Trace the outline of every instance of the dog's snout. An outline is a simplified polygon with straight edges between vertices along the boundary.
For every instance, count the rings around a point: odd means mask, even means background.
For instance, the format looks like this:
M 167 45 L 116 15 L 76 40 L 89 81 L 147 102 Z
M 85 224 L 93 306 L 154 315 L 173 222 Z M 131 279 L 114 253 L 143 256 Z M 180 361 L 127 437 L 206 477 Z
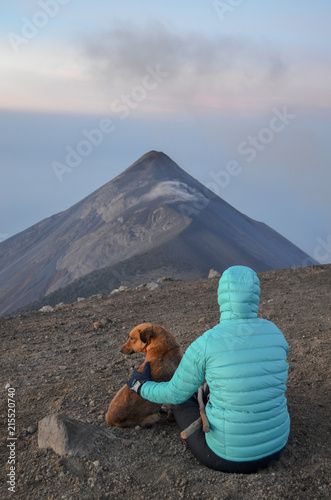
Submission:
M 124 351 L 123 352 L 123 347 L 121 347 L 120 352 L 123 353 Z

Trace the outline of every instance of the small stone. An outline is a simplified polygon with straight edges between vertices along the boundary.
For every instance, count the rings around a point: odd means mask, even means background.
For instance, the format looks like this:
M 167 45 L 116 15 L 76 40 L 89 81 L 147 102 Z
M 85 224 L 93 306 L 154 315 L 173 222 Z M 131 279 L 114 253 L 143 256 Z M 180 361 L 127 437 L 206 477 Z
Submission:
M 174 280 L 170 277 L 161 277 L 163 278 L 159 278 L 157 281 L 158 283 L 162 283 L 166 281 L 172 281 Z
M 101 466 L 100 465 L 100 462 L 97 460 L 93 462 L 93 465 L 97 467 Z
M 104 324 L 100 321 L 96 321 L 98 322 L 94 322 L 93 325 L 94 329 L 97 329 L 95 330 L 102 328 L 104 328 Z
M 208 276 L 209 279 L 218 277 L 219 278 L 221 276 L 219 272 L 213 269 L 210 269 Z
M 27 428 L 27 432 L 30 434 L 34 434 L 37 430 L 36 426 L 32 425 Z
M 79 297 L 78 299 L 77 297 L 77 302 L 81 302 L 86 300 L 87 299 L 83 297 Z
M 198 323 L 205 323 L 205 319 L 206 318 L 202 317 L 198 320 Z
M 146 287 L 148 290 L 152 291 L 164 285 L 160 284 L 162 283 L 151 282 L 147 284 Z

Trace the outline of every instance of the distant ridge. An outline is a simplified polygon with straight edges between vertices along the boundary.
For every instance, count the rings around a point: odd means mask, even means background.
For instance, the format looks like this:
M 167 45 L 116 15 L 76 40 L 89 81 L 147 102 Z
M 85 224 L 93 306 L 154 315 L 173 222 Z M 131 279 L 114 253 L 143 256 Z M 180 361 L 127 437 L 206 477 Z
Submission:
M 44 297 L 76 280 L 86 276 L 94 282 L 93 288 L 98 289 L 98 282 L 92 278 L 95 271 L 107 273 L 115 279 L 108 279 L 107 290 L 113 287 L 119 275 L 126 283 L 136 282 L 138 277 L 159 278 L 162 270 L 179 278 L 205 277 L 211 267 L 221 272 L 231 265 L 240 264 L 249 266 L 258 271 L 285 268 L 317 263 L 300 249 L 265 224 L 257 222 L 242 214 L 216 195 L 187 173 L 162 152 L 151 151 L 139 159 L 115 178 L 67 210 L 48 218 L 1 243 L 0 248 L 0 315 L 8 313 Z

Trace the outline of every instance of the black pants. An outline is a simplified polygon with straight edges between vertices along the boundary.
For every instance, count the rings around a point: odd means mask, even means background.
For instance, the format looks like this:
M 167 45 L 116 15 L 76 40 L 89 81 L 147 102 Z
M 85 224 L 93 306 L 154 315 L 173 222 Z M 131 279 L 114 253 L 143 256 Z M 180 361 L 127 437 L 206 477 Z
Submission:
M 258 460 L 246 462 L 238 462 L 226 460 L 221 458 L 217 455 L 208 447 L 202 427 L 201 427 L 185 440 L 191 451 L 201 464 L 218 471 L 234 473 L 242 473 L 247 474 L 256 472 L 260 469 L 267 467 L 270 463 L 279 459 L 282 453 L 284 448 L 276 453 Z M 189 425 L 200 417 L 199 407 L 196 394 L 194 394 L 189 400 L 179 405 L 173 405 L 172 407 L 175 418 L 180 431 L 186 429 Z

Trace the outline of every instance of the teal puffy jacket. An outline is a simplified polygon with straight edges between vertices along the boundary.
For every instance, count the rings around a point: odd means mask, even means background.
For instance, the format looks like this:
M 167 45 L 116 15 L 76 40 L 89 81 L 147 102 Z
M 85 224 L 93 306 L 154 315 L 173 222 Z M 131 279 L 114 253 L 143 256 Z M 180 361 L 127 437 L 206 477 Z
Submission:
M 258 277 L 252 269 L 241 266 L 234 266 L 224 272 L 219 282 L 218 293 L 221 315 L 220 323 L 193 342 L 186 351 L 175 373 L 169 382 L 146 382 L 141 388 L 141 397 L 157 403 L 179 404 L 190 398 L 206 378 L 211 393 L 206 408 L 206 412 L 210 425 L 210 432 L 206 434 L 206 442 L 213 452 L 224 459 L 240 462 L 256 460 L 270 455 L 282 449 L 287 443 L 290 427 L 290 422 L 285 394 L 288 368 L 286 360 L 289 347 L 282 333 L 272 322 L 257 318 L 260 290 Z

